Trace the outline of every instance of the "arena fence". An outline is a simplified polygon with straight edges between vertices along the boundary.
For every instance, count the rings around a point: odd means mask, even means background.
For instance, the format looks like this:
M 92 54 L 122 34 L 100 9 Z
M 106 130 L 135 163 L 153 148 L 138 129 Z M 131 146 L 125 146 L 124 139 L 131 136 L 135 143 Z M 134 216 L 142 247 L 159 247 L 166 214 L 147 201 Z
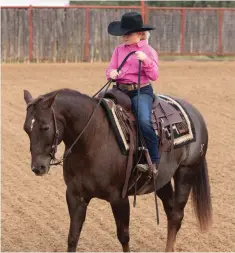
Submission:
M 204 55 L 235 56 L 235 8 L 174 8 L 139 6 L 80 6 L 52 7 L 42 6 L 38 7 L 26 6 L 18 6 L 14 7 L 1 7 L 1 35 L 2 39 L 1 48 L 1 58 L 2 62 L 36 62 L 47 61 L 54 62 L 109 61 L 113 50 L 116 45 L 121 42 L 119 37 L 111 36 L 107 34 L 107 27 L 110 22 L 114 20 L 120 20 L 120 18 L 126 11 L 135 11 L 142 12 L 145 22 L 155 26 L 156 30 L 152 31 L 149 43 L 155 48 L 160 55 Z

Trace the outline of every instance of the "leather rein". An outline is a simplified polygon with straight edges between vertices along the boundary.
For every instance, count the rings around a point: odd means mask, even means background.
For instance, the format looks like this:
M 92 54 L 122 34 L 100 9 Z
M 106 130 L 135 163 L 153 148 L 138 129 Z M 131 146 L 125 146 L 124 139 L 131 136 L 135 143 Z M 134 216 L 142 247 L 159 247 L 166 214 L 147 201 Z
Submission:
M 50 165 L 62 165 L 62 163 L 68 156 L 71 153 L 72 149 L 77 142 L 90 124 L 92 119 L 101 103 L 106 93 L 112 82 L 116 82 L 114 81 L 116 80 L 110 79 L 100 90 L 95 93 L 92 97 L 93 98 L 102 90 L 106 87 L 106 88 L 103 95 L 100 98 L 96 106 L 90 116 L 85 126 L 81 132 L 77 137 L 70 147 L 58 161 L 55 156 L 57 149 L 59 138 L 59 130 L 57 124 L 55 111 L 53 107 L 51 107 L 53 116 L 53 120 L 55 131 L 55 132 L 52 145 L 50 154 L 52 163 L 50 161 Z M 117 70 L 119 72 L 128 58 L 137 51 L 132 51 L 126 56 L 120 65 Z M 40 96 L 38 100 L 37 98 L 36 101 L 28 104 L 27 109 L 33 104 L 37 101 L 43 99 Z

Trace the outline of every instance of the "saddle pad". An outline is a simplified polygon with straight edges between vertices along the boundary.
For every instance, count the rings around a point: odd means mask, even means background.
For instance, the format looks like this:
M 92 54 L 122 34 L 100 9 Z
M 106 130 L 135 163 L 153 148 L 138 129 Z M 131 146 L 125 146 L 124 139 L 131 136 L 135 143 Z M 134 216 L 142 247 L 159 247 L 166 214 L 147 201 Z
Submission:
M 172 98 L 172 97 L 164 95 L 156 95 L 161 99 L 162 99 L 172 106 L 179 112 L 182 119 L 182 122 L 174 124 L 172 126 L 173 131 L 174 135 L 174 148 L 177 148 L 187 144 L 196 140 L 195 131 L 192 121 L 190 117 L 182 105 L 177 101 Z M 167 126 L 163 128 L 166 133 L 166 137 L 170 140 L 170 128 L 171 127 Z
M 101 105 L 102 105 L 106 112 L 115 134 L 115 136 L 120 147 L 122 153 L 126 156 L 129 152 L 129 134 L 127 125 L 128 123 L 126 119 L 124 114 L 126 113 L 124 109 L 119 105 L 116 105 L 112 100 L 107 98 L 103 98 Z M 172 125 L 174 136 L 174 148 L 178 148 L 191 142 L 195 141 L 195 131 L 190 117 L 187 113 L 183 107 L 179 102 L 168 96 L 162 95 L 158 95 L 159 98 L 164 100 L 176 109 L 180 114 L 182 118 L 182 122 L 178 123 Z M 170 141 L 170 128 L 171 127 L 167 126 L 162 129 L 166 132 L 166 136 Z M 157 128 L 155 129 L 157 136 L 158 134 Z
M 130 149 L 129 142 L 129 134 L 126 126 L 124 125 L 128 124 L 124 117 L 123 113 L 124 111 L 121 107 L 115 104 L 111 99 L 103 98 L 101 104 L 105 110 L 107 114 L 109 120 L 111 124 L 115 134 L 115 136 L 120 147 L 121 151 L 126 156 L 129 152 L 129 147 Z

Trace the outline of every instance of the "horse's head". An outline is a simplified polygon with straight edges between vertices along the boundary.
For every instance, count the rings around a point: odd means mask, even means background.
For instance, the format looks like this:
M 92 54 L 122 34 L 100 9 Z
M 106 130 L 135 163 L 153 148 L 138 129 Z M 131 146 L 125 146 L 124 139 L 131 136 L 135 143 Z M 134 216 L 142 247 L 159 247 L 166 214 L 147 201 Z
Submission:
M 56 127 L 57 129 L 56 121 L 54 113 L 52 106 L 55 99 L 57 93 L 53 93 L 50 97 L 41 96 L 35 99 L 33 99 L 29 91 L 24 90 L 24 98 L 27 105 L 27 113 L 24 125 L 24 131 L 28 134 L 30 141 L 31 163 L 31 167 L 33 172 L 37 175 L 42 175 L 49 172 L 50 162 L 53 157 L 55 150 L 53 149 L 55 145 Z

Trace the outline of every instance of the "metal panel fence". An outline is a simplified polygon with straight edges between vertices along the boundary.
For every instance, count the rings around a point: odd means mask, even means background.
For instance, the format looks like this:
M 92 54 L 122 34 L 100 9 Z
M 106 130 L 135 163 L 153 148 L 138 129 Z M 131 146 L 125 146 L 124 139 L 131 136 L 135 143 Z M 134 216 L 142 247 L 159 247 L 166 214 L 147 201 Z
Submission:
M 109 61 L 113 50 L 116 45 L 121 42 L 120 38 L 108 35 L 107 32 L 107 27 L 110 21 L 119 20 L 123 13 L 130 11 L 137 11 L 142 12 L 145 21 L 156 27 L 156 30 L 151 32 L 150 43 L 157 51 L 161 55 L 235 55 L 235 8 L 166 8 L 142 6 L 82 6 L 50 7 L 1 7 L 1 35 L 2 39 L 1 48 L 1 58 L 2 62 L 38 62 L 42 61 L 63 62 L 96 61 Z

